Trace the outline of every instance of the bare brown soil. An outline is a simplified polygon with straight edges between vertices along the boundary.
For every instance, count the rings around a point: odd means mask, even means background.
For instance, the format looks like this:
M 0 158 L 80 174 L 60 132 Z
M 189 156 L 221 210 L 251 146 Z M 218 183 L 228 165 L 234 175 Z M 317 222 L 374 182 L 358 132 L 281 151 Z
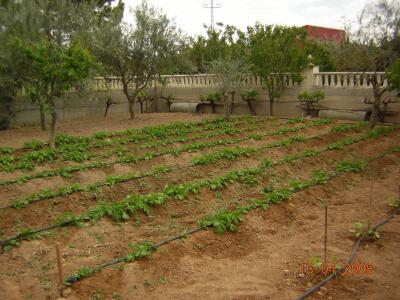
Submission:
M 323 185 L 313 187 L 298 193 L 289 201 L 272 206 L 266 210 L 255 210 L 246 215 L 237 232 L 218 235 L 211 230 L 203 231 L 162 247 L 149 257 L 135 262 L 108 268 L 75 284 L 66 291 L 69 299 L 294 299 L 323 278 L 321 274 L 301 274 L 301 264 L 309 262 L 313 256 L 323 256 L 323 212 L 321 200 L 329 204 L 328 261 L 344 264 L 348 257 L 355 239 L 349 232 L 356 222 L 369 220 L 373 225 L 390 213 L 387 198 L 398 196 L 400 172 L 400 156 L 397 152 L 369 163 L 364 172 L 343 174 Z M 353 160 L 371 157 L 400 144 L 400 132 L 396 131 L 388 136 L 363 141 L 339 150 L 328 151 L 319 156 L 276 166 L 256 177 L 256 186 L 235 183 L 220 191 L 214 192 L 204 189 L 182 201 L 172 200 L 161 206 L 154 208 L 149 216 L 139 214 L 124 222 L 113 222 L 105 217 L 95 224 L 85 224 L 84 228 L 68 227 L 55 230 L 37 240 L 23 241 L 20 247 L 0 254 L 0 299 L 57 299 L 57 266 L 55 256 L 55 242 L 61 243 L 64 272 L 70 274 L 79 268 L 104 263 L 129 253 L 128 244 L 147 240 L 157 242 L 188 229 L 196 227 L 197 220 L 222 208 L 231 208 L 246 203 L 248 198 L 262 198 L 262 188 L 268 186 L 276 188 L 284 186 L 291 179 L 307 179 L 317 170 L 333 171 L 335 163 L 344 159 Z M 318 149 L 348 136 L 359 136 L 359 132 L 329 133 L 330 125 L 301 130 L 300 134 L 309 137 L 321 135 L 320 139 L 311 139 L 288 148 L 280 146 L 232 161 L 222 160 L 212 165 L 200 166 L 116 185 L 95 194 L 76 193 L 72 195 L 36 203 L 18 211 L 11 209 L 0 212 L 0 235 L 9 236 L 19 228 L 44 226 L 67 211 L 79 213 L 95 205 L 98 200 L 121 199 L 131 193 L 159 192 L 166 184 L 181 183 L 227 173 L 231 170 L 257 166 L 266 157 L 276 162 L 288 154 L 295 154 L 307 149 Z M 314 294 L 310 299 L 400 299 L 399 271 L 400 261 L 400 220 L 397 216 L 380 230 L 381 238 L 363 245 L 356 258 L 356 262 L 372 264 L 373 274 L 353 274 L 336 279 Z M 132 166 L 116 165 L 110 170 L 93 170 L 81 172 L 74 177 L 73 182 L 87 183 L 104 179 L 105 174 L 122 174 L 133 170 L 142 171 L 160 163 L 172 166 L 188 164 L 193 157 L 203 153 L 209 153 L 225 147 L 217 147 L 197 152 L 164 157 Z M 1 190 L 6 201 L 45 188 L 57 188 L 69 182 L 65 178 L 36 179 L 19 187 L 12 185 Z M 288 135 L 264 138 L 260 141 L 249 140 L 239 145 L 255 147 L 292 136 Z M 176 115 L 157 114 L 152 116 L 154 124 L 176 120 Z M 103 126 L 100 130 L 116 130 L 117 122 L 109 127 Z M 100 129 L 87 129 L 86 135 Z
M 147 126 L 152 126 L 170 122 L 185 121 L 196 121 L 215 116 L 208 114 L 169 113 L 147 113 L 142 115 L 138 114 L 133 120 L 129 119 L 114 118 L 110 117 L 104 118 L 89 118 L 72 120 L 58 121 L 55 129 L 64 133 L 74 135 L 90 135 L 99 131 L 118 131 L 133 128 L 141 128 Z M 48 132 L 41 131 L 39 125 L 35 126 L 25 126 L 15 127 L 5 131 L 0 131 L 0 142 L 2 147 L 22 147 L 24 143 L 33 139 L 44 141 L 48 141 Z

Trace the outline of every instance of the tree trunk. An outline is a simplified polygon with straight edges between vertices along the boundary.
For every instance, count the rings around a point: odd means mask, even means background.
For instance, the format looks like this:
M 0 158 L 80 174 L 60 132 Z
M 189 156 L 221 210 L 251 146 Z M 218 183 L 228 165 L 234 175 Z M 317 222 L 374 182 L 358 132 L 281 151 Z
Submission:
M 41 103 L 39 104 L 40 114 L 40 119 L 41 129 L 42 131 L 46 131 L 46 117 L 44 109 L 44 105 Z
M 51 116 L 50 136 L 50 147 L 53 149 L 57 148 L 56 147 L 55 138 L 56 140 L 56 132 L 55 127 L 57 118 L 57 114 L 54 105 L 51 106 L 54 106 L 50 109 L 52 109 Z
M 134 99 L 129 99 L 128 101 L 129 107 L 130 119 L 134 119 L 135 118 L 134 103 Z
M 106 105 L 106 109 L 104 115 L 104 119 L 107 115 L 108 111 L 112 104 L 115 104 L 112 102 L 107 101 Z
M 273 107 L 274 101 L 275 100 L 271 99 L 270 98 L 269 107 L 270 116 L 273 116 L 274 115 L 273 111 Z
M 230 116 L 229 109 L 230 105 L 229 107 L 229 98 L 228 94 L 224 94 L 224 110 L 225 120 L 229 120 Z
M 256 113 L 253 106 L 252 100 L 247 100 L 249 101 L 246 101 L 248 105 L 249 109 L 252 114 L 253 115 L 254 115 L 255 117 Z
M 311 114 L 310 104 L 307 100 L 306 104 L 307 116 L 310 116 Z
M 144 114 L 143 103 L 144 102 L 140 102 L 141 114 L 143 115 Z
M 380 110 L 376 108 L 374 104 L 373 108 L 372 113 L 370 117 L 369 126 L 369 130 L 372 130 L 375 126 L 378 120 L 379 111 Z
M 168 105 L 168 111 L 171 112 L 171 108 L 172 102 L 169 100 L 167 101 Z
M 235 92 L 232 92 L 231 98 L 230 111 L 230 115 L 234 114 L 233 113 L 234 108 Z
M 376 75 L 373 79 L 373 86 L 374 102 L 372 106 L 372 113 L 370 119 L 369 126 L 369 130 L 372 130 L 375 126 L 378 120 L 379 115 L 379 111 L 381 99 L 381 92 L 380 85 L 377 81 Z
M 129 95 L 129 92 L 127 83 L 123 82 L 122 81 L 123 87 L 123 92 L 125 95 L 128 101 L 129 112 L 130 114 L 130 119 L 134 119 L 135 117 L 134 104 L 136 97 L 136 95 Z

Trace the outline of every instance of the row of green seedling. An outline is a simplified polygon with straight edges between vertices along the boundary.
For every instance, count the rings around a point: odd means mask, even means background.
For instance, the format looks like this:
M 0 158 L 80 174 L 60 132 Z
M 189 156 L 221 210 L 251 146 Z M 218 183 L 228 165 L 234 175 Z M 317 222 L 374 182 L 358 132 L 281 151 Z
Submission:
M 31 203 L 60 196 L 65 196 L 76 192 L 85 191 L 93 191 L 105 186 L 118 183 L 140 178 L 152 176 L 156 175 L 160 173 L 157 167 L 155 171 L 136 174 L 138 173 L 116 176 L 108 176 L 105 181 L 96 183 L 86 186 L 82 186 L 78 184 L 72 184 L 54 191 L 47 189 L 30 195 L 14 201 L 13 204 L 0 207 L 1 210 L 10 207 L 21 208 Z M 190 164 L 194 166 L 214 162 L 218 160 L 225 159 L 233 160 L 240 156 L 249 154 L 258 150 L 254 148 L 226 148 L 211 154 L 204 155 L 194 158 Z M 220 140 L 209 142 L 194 143 L 183 146 L 171 153 L 167 149 L 164 153 L 177 155 L 184 151 L 190 152 L 210 147 L 221 145 L 227 145 L 236 143 L 251 139 L 251 138 L 260 139 L 262 135 L 258 136 L 250 135 L 251 136 L 239 139 Z M 281 146 L 289 146 L 295 140 L 298 142 L 303 140 L 299 137 L 295 137 L 280 141 L 274 142 L 263 146 L 260 150 Z M 304 124 L 303 126 L 294 128 L 287 127 L 263 134 L 267 136 L 272 135 L 282 135 L 289 132 L 297 132 L 301 129 L 305 128 Z M 175 170 L 164 166 L 160 166 L 165 170 L 162 172 L 167 172 Z M 129 158 L 123 162 L 127 163 L 136 162 L 135 157 L 133 161 Z M 322 123 L 312 123 L 312 126 L 320 125 Z M 150 155 L 147 159 L 151 159 Z
M 227 231 L 236 232 L 239 225 L 244 219 L 244 216 L 253 210 L 260 209 L 266 210 L 273 204 L 278 204 L 291 198 L 294 194 L 312 187 L 325 184 L 334 178 L 342 174 L 352 172 L 358 173 L 363 171 L 367 163 L 363 161 L 349 161 L 345 160 L 340 162 L 336 166 L 336 170 L 329 174 L 323 171 L 316 171 L 313 176 L 309 179 L 301 181 L 296 179 L 289 181 L 288 187 L 277 189 L 266 193 L 262 199 L 248 199 L 249 205 L 240 206 L 233 210 L 223 209 L 213 214 L 210 214 L 199 220 L 197 222 L 200 227 L 191 230 L 187 230 L 175 237 L 166 240 L 156 244 L 146 241 L 138 243 L 132 243 L 127 246 L 132 250 L 127 255 L 114 259 L 110 262 L 99 265 L 95 267 L 84 267 L 79 269 L 74 273 L 68 276 L 65 281 L 66 284 L 71 284 L 93 275 L 102 269 L 116 264 L 136 261 L 141 258 L 149 256 L 161 246 L 159 245 L 164 245 L 173 240 L 184 238 L 199 231 L 201 229 L 206 230 L 212 227 L 217 234 L 222 234 Z M 377 156 L 371 158 L 367 161 L 372 161 L 379 158 L 393 151 L 397 147 Z
M 115 154 L 123 155 L 127 150 L 122 148 L 122 145 L 130 143 L 137 142 L 137 137 L 129 137 L 124 139 L 120 139 L 116 141 L 108 141 L 108 146 L 117 146 L 117 149 L 105 152 L 99 155 L 93 154 L 90 151 L 90 144 L 83 140 L 76 143 L 64 143 L 56 149 L 47 148 L 32 151 L 20 157 L 16 157 L 11 155 L 5 156 L 0 156 L 0 171 L 7 172 L 11 172 L 19 169 L 24 170 L 33 170 L 33 169 L 37 163 L 42 163 L 48 161 L 54 162 L 61 161 L 69 161 L 80 162 L 97 157 L 105 158 Z M 236 133 L 236 130 L 234 126 L 235 123 L 226 123 L 220 124 L 214 129 L 219 128 L 222 134 Z M 169 137 L 164 139 L 164 143 L 168 144 L 175 140 L 184 140 L 187 134 L 192 133 L 187 129 L 185 135 L 182 131 L 179 137 L 174 139 Z
M 198 151 L 207 147 L 213 147 L 219 145 L 217 140 L 209 145 L 205 142 L 186 145 L 169 149 L 156 153 L 150 151 L 140 156 L 126 155 L 122 156 L 111 162 L 97 161 L 91 162 L 91 163 L 74 166 L 69 166 L 52 170 L 46 170 L 33 174 L 29 174 L 21 176 L 15 179 L 1 181 L 0 185 L 5 185 L 14 183 L 21 184 L 33 179 L 56 176 L 60 176 L 66 178 L 72 177 L 71 173 L 96 168 L 104 168 L 119 163 L 136 163 L 140 161 L 147 160 L 167 154 L 172 154 L 176 155 L 186 151 L 193 151 L 196 147 Z M 320 120 L 309 123 L 312 125 L 304 125 L 294 128 L 286 127 L 261 135 L 249 135 L 248 139 L 252 138 L 257 139 L 261 138 L 262 136 L 275 135 L 282 135 L 289 132 L 293 132 L 312 126 L 321 126 L 333 122 L 328 119 L 326 120 Z M 238 143 L 243 140 L 235 139 L 231 143 Z
M 158 193 L 151 193 L 144 195 L 130 195 L 121 201 L 115 201 L 107 203 L 101 202 L 93 208 L 83 214 L 75 215 L 71 213 L 67 213 L 61 218 L 54 223 L 53 227 L 70 225 L 81 226 L 83 222 L 95 222 L 106 215 L 116 221 L 127 220 L 130 214 L 141 212 L 149 215 L 152 207 L 162 205 L 169 199 L 184 199 L 191 193 L 198 193 L 199 189 L 205 187 L 211 190 L 218 190 L 236 181 L 246 183 L 252 185 L 256 184 L 254 176 L 258 174 L 263 170 L 279 164 L 302 159 L 312 156 L 320 155 L 321 153 L 335 149 L 343 149 L 343 147 L 362 141 L 369 137 L 376 138 L 382 135 L 387 135 L 395 129 L 395 127 L 383 129 L 378 129 L 369 134 L 367 138 L 354 138 L 352 143 L 349 142 L 349 138 L 345 138 L 340 141 L 329 145 L 324 150 L 306 150 L 296 155 L 296 159 L 285 156 L 281 161 L 272 163 L 268 160 L 264 160 L 259 168 L 238 170 L 232 171 L 227 174 L 206 180 L 200 180 L 178 185 L 167 185 L 163 191 Z M 19 244 L 18 240 L 23 239 L 31 235 L 39 233 L 45 230 L 40 229 L 32 230 L 28 228 L 14 237 L 0 241 L 1 246 L 8 248 Z M 342 145 L 339 147 L 331 145 Z M 398 152 L 400 149 L 396 148 Z M 50 228 L 48 226 L 43 228 Z
M 175 171 L 204 163 L 206 162 L 200 163 L 202 160 L 202 156 L 199 157 L 192 160 L 190 165 L 174 168 L 169 167 L 162 165 L 157 166 L 151 171 L 136 173 L 131 173 L 124 175 L 110 175 L 106 177 L 105 181 L 103 181 L 83 186 L 77 183 L 65 186 L 53 191 L 49 189 L 45 189 L 37 193 L 33 193 L 20 199 L 14 200 L 12 204 L 0 207 L 0 209 L 4 209 L 12 207 L 18 209 L 25 207 L 32 203 L 57 197 L 62 196 L 66 196 L 78 192 L 94 192 L 105 186 L 113 186 L 120 183 L 147 177 L 155 176 L 164 173 Z M 213 163 L 217 160 L 228 159 L 233 160 L 244 154 L 249 154 L 254 152 L 245 148 L 235 148 L 233 149 L 226 149 L 226 151 L 217 151 L 213 157 Z M 296 136 L 277 142 L 269 143 L 270 148 L 282 146 L 288 147 L 295 142 L 299 142 L 307 140 L 304 137 Z M 228 143 L 221 141 L 219 141 L 218 145 L 225 145 Z M 200 148 L 196 147 L 188 151 L 192 151 Z

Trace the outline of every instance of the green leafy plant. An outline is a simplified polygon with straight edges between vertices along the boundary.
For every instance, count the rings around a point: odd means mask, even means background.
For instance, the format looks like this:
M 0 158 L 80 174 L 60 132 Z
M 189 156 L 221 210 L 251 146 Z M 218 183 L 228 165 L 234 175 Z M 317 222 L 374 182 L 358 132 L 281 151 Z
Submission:
M 230 211 L 226 209 L 224 209 L 212 215 L 207 216 L 203 219 L 199 220 L 198 223 L 202 228 L 213 227 L 217 234 L 222 234 L 227 231 L 236 232 L 237 226 L 243 219 L 243 211 L 239 209 L 234 211 Z
M 24 147 L 32 150 L 37 150 L 43 147 L 44 147 L 44 143 L 40 141 L 36 140 L 32 140 L 28 142 L 26 142 L 24 143 Z
M 366 165 L 367 164 L 363 161 L 350 161 L 344 160 L 340 162 L 339 162 L 336 167 L 336 170 L 340 172 L 352 172 L 357 173 L 362 172 Z
M 92 268 L 87 267 L 83 267 L 79 269 L 75 272 L 75 273 L 67 277 L 65 281 L 67 283 L 65 284 L 70 284 L 74 282 L 82 280 L 84 278 L 90 277 L 91 276 L 96 273 L 96 270 Z
M 140 242 L 142 243 L 130 244 L 129 243 L 129 248 L 133 251 L 124 257 L 124 261 L 129 262 L 136 260 L 140 258 L 145 257 L 150 255 L 153 249 L 152 246 L 152 244 L 148 242 Z
M 331 132 L 335 133 L 339 132 L 343 132 L 342 133 L 354 130 L 358 130 L 366 126 L 366 123 L 364 122 L 358 122 L 360 123 L 352 124 L 343 124 L 337 125 L 331 128 Z
M 356 222 L 354 225 L 354 229 L 350 229 L 349 232 L 353 234 L 354 236 L 359 238 L 362 237 L 367 237 L 375 239 L 379 239 L 380 237 L 380 233 L 377 231 L 373 231 L 370 227 L 369 222 L 366 223 L 362 222 Z
M 390 197 L 386 200 L 388 201 L 388 205 L 392 207 L 397 210 L 398 209 L 400 208 L 400 198 L 396 197 Z
M 314 269 L 317 269 L 321 267 L 322 263 L 320 256 L 316 255 L 313 255 L 310 259 L 310 263 Z

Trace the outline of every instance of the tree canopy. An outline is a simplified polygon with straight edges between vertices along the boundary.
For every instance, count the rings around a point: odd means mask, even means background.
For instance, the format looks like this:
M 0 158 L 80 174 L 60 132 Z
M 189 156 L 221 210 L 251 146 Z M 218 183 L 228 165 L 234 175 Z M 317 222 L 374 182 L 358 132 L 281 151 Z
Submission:
M 137 97 L 140 92 L 147 87 L 150 82 L 155 76 L 164 72 L 170 68 L 175 56 L 177 56 L 182 46 L 181 38 L 181 34 L 165 14 L 144 1 L 133 11 L 136 23 L 132 25 L 118 22 L 118 20 L 104 24 L 96 32 L 92 41 L 92 48 L 95 55 L 104 66 L 104 74 L 118 76 L 122 82 L 123 88 L 123 92 L 128 100 L 130 116 L 133 119 L 135 115 L 134 106 Z

